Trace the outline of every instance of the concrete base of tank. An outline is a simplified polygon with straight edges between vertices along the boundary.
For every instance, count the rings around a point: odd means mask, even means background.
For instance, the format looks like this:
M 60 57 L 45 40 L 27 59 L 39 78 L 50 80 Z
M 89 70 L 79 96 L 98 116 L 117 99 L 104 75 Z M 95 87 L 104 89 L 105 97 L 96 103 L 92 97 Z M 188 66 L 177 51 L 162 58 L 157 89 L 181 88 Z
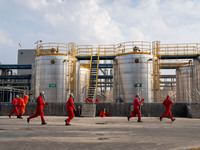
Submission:
M 131 109 L 132 103 L 97 103 L 96 106 L 96 116 L 99 116 L 100 111 L 104 110 L 106 107 L 106 111 L 112 116 L 126 116 L 130 114 L 132 110 Z M 200 113 L 196 113 L 200 111 L 200 103 L 198 103 L 192 104 L 196 106 L 197 107 L 188 107 L 193 105 L 185 103 L 173 103 L 171 111 L 172 111 L 172 115 L 176 117 L 193 117 L 197 118 L 200 117 L 200 115 Z M 161 103 L 145 103 L 141 108 L 142 116 L 153 117 L 158 117 L 164 113 L 165 112 L 165 108 L 163 104 Z M 67 115 L 66 108 L 66 104 L 64 103 L 49 103 L 49 105 L 45 105 L 44 108 L 44 114 L 47 116 L 63 116 Z M 35 113 L 36 109 L 36 103 L 28 103 L 26 107 L 25 114 L 23 115 L 30 115 Z M 5 106 L 5 103 L 2 104 L 4 105 L 0 105 L 0 116 L 3 115 L 7 115 L 13 110 L 13 106 Z M 75 113 L 76 116 L 81 116 L 82 107 L 82 103 L 76 103 L 74 104 L 77 109 Z M 191 109 L 189 108 L 196 109 L 196 111 L 191 111 Z M 193 115 L 190 113 L 198 114 L 199 114 L 199 115 Z
M 10 150 L 22 149 L 35 150 L 56 149 L 60 150 L 69 149 L 77 150 L 84 149 L 90 149 L 94 150 L 99 149 L 112 150 L 110 149 L 119 150 L 124 149 L 128 150 L 137 149 L 160 149 L 164 150 L 173 149 L 181 149 L 200 148 L 199 138 L 200 140 L 200 128 L 199 119 L 183 118 L 177 118 L 172 124 L 170 119 L 166 118 L 161 122 L 158 117 L 142 117 L 143 123 L 138 123 L 136 118 L 131 118 L 129 122 L 128 122 L 126 117 L 107 117 L 103 118 L 99 117 L 90 118 L 80 117 L 75 117 L 71 122 L 72 126 L 65 126 L 65 116 L 45 116 L 45 119 L 48 125 L 41 125 L 41 121 L 40 117 L 31 120 L 29 124 L 26 121 L 26 116 L 22 119 L 16 119 L 15 115 L 10 119 L 6 116 L 0 116 L 0 149 L 5 150 L 9 149 Z

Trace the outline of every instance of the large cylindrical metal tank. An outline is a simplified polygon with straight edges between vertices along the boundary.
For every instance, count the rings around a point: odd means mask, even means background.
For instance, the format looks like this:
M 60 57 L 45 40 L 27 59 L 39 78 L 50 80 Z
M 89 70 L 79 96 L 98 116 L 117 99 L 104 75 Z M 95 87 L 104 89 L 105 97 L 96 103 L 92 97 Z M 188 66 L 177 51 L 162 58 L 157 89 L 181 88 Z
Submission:
M 77 91 L 78 89 L 77 94 L 77 101 L 80 102 L 84 102 L 84 101 L 86 98 L 88 94 L 88 88 L 89 72 L 89 68 L 81 66 L 80 67 L 78 75 L 77 73 L 78 78 L 78 82 Z
M 191 67 L 183 67 L 185 68 L 180 68 L 176 70 L 176 101 L 179 102 L 190 102 L 192 101 L 191 96 L 192 85 L 193 79 L 193 68 Z
M 59 55 L 46 55 L 42 56 L 36 57 L 35 62 L 35 79 L 34 83 L 35 87 L 35 97 L 36 99 L 38 95 L 39 97 L 39 92 L 44 91 L 45 93 L 45 101 L 50 102 L 65 102 L 67 98 L 67 87 L 68 63 L 67 65 L 68 61 L 67 62 L 68 57 L 67 56 Z
M 133 102 L 133 100 L 137 93 L 139 93 L 141 98 L 144 98 L 146 103 L 154 102 L 153 101 L 153 72 L 152 55 L 146 54 L 126 54 L 128 55 L 123 55 L 117 56 L 114 60 L 114 67 L 113 65 L 114 71 L 114 75 L 113 80 L 114 78 L 113 87 L 113 94 L 114 100 L 118 99 L 122 99 L 125 102 Z
M 200 57 L 198 57 L 198 58 L 193 60 L 193 72 L 194 70 L 193 77 L 193 88 L 196 88 L 199 92 L 200 90 Z

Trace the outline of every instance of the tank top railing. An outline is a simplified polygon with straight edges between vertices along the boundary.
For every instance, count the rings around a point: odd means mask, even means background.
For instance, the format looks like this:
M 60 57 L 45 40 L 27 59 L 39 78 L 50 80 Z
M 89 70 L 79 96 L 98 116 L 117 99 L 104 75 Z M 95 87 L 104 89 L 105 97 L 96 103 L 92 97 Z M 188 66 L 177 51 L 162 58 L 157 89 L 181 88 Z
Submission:
M 142 53 L 151 54 L 151 43 L 146 41 L 129 41 L 131 42 L 126 42 L 120 43 L 116 45 L 116 49 L 117 55 L 125 54 L 134 53 L 138 53 L 138 54 Z
M 162 56 L 171 56 L 175 55 L 177 56 L 184 55 L 182 56 L 187 55 L 198 55 L 200 52 L 200 44 L 198 43 L 181 43 L 179 44 L 160 44 L 160 48 L 159 55 Z
M 36 52 L 37 56 L 46 55 L 66 55 L 68 54 L 78 56 L 89 56 L 91 55 L 91 51 L 93 51 L 93 55 L 98 54 L 98 49 L 100 49 L 100 56 L 114 56 L 128 54 L 153 54 L 153 55 L 157 54 L 160 56 L 170 56 L 177 55 L 175 56 L 184 55 L 199 55 L 200 53 L 200 43 L 189 43 L 169 44 L 161 44 L 160 42 L 156 42 L 159 43 L 152 48 L 151 47 L 151 42 L 143 41 L 131 41 L 127 42 L 123 42 L 115 45 L 114 44 L 110 45 L 100 45 L 96 47 L 93 47 L 93 45 L 77 45 L 74 43 L 68 43 L 70 44 L 64 43 L 39 43 L 36 48 Z M 155 52 L 156 49 L 155 46 L 159 47 L 159 51 Z M 155 43 L 156 41 L 152 42 Z
M 142 54 L 151 54 L 151 44 L 150 42 L 142 41 L 131 41 L 129 42 L 125 42 L 114 45 L 115 44 L 109 45 L 100 45 L 96 47 L 94 47 L 91 45 L 77 45 L 76 57 L 77 56 L 90 56 L 91 54 L 92 49 L 93 51 L 93 55 L 97 55 L 98 53 L 98 48 L 99 50 L 99 55 L 102 56 L 113 56 L 127 54 L 133 53 Z
M 37 56 L 50 55 L 67 55 L 69 53 L 68 48 L 68 44 L 64 43 L 41 43 L 37 45 L 36 50 L 36 54 Z

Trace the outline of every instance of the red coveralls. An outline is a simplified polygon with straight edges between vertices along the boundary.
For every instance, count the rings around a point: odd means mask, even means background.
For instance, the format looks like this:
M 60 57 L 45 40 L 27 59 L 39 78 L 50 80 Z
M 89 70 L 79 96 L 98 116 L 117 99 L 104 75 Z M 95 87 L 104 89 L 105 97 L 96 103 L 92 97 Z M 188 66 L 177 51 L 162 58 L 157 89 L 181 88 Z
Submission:
M 42 96 L 38 96 L 37 101 L 37 106 L 36 113 L 30 116 L 29 119 L 31 119 L 39 116 L 40 114 L 41 118 L 42 123 L 45 123 L 43 109 L 44 105 L 48 103 L 44 103 L 43 100 Z
M 70 122 L 75 116 L 73 110 L 73 108 L 76 112 L 76 108 L 74 107 L 73 100 L 70 96 L 69 98 L 66 105 L 67 112 L 69 117 L 66 119 L 67 123 L 71 123 Z
M 28 102 L 29 96 L 28 95 L 24 95 L 24 99 L 20 98 L 18 100 L 18 107 L 20 111 L 20 115 L 23 115 L 25 113 L 25 109 L 26 105 Z
M 15 112 L 18 117 L 19 114 L 17 106 L 13 106 L 14 109 L 13 110 L 9 115 L 10 116 L 12 116 Z M 17 105 L 18 101 L 18 99 L 16 98 L 14 99 L 13 99 L 12 103 L 13 105 Z
M 18 101 L 18 107 L 20 111 L 20 115 L 23 115 L 25 112 L 25 106 L 24 99 L 23 98 L 19 98 Z
M 137 97 L 135 97 L 133 101 L 133 104 L 134 108 L 133 112 L 129 117 L 129 118 L 134 117 L 137 115 L 138 115 L 138 121 L 141 121 L 141 114 L 139 106 L 145 101 L 143 99 L 140 103 Z
M 102 111 L 101 111 L 99 116 L 106 117 L 106 116 L 113 117 L 111 116 L 106 112 Z
M 88 102 L 93 102 L 93 100 L 88 98 L 86 98 L 85 101 Z
M 173 104 L 173 103 L 170 98 L 166 98 L 163 103 L 165 106 L 165 113 L 159 117 L 161 118 L 161 119 L 166 116 L 169 115 L 172 121 L 174 120 L 172 117 L 170 109 L 171 109 L 171 104 Z
M 25 107 L 28 102 L 29 96 L 28 95 L 24 95 L 24 101 Z

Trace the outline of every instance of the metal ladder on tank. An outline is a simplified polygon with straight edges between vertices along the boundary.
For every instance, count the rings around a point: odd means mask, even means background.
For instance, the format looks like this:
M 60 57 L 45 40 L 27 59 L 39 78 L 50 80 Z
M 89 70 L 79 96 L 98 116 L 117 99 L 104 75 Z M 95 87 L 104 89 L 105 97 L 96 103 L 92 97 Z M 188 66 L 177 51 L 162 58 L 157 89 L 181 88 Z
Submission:
M 95 99 L 97 94 L 97 88 L 98 74 L 99 66 L 99 62 L 100 48 L 98 48 L 98 54 L 97 56 L 93 56 L 91 51 L 90 67 L 90 73 L 88 87 L 88 98 L 91 99 Z
M 159 102 L 161 101 L 160 96 L 160 64 L 161 66 L 160 61 L 160 41 L 154 41 L 152 46 L 154 58 L 153 56 L 153 82 L 154 80 L 153 84 L 154 98 L 154 102 Z

